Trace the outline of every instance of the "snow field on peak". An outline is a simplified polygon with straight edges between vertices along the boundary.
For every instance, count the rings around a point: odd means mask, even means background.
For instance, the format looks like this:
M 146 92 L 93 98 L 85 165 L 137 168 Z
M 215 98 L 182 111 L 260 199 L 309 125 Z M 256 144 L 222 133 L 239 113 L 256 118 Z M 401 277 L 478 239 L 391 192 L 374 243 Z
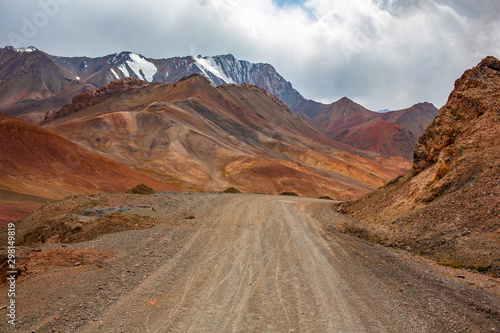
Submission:
M 215 61 L 212 57 L 203 58 L 201 57 L 193 57 L 197 66 L 203 73 L 208 79 L 214 83 L 209 77 L 208 72 L 219 78 L 226 83 L 235 83 L 231 78 L 227 77 L 223 70 Z
M 14 50 L 19 53 L 28 53 L 33 52 L 37 50 L 35 47 L 31 46 L 29 47 L 23 47 L 17 48 L 13 47 Z
M 152 63 L 146 60 L 140 56 L 131 52 L 129 56 L 132 61 L 126 61 L 127 64 L 139 78 L 144 79 L 149 82 L 153 82 L 153 76 L 156 74 L 157 70 L 156 66 Z M 141 69 L 143 74 L 141 74 Z
M 112 73 L 117 80 L 120 79 L 119 75 L 115 72 L 113 68 L 110 69 Z
M 124 77 L 130 77 L 130 75 L 128 70 L 125 64 L 120 64 L 118 67 L 119 70 L 123 73 Z

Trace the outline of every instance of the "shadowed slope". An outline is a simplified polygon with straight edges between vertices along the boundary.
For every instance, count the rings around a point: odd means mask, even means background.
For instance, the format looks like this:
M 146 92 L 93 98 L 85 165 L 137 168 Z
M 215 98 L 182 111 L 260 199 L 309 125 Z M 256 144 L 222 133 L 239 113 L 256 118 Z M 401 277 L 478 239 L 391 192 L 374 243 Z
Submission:
M 21 51 L 7 47 L 0 50 L 0 110 L 30 122 L 38 122 L 44 118 L 46 111 L 57 110 L 70 101 L 73 96 L 86 90 L 95 88 L 80 82 L 75 77 L 58 66 L 44 53 L 32 47 L 26 51 Z

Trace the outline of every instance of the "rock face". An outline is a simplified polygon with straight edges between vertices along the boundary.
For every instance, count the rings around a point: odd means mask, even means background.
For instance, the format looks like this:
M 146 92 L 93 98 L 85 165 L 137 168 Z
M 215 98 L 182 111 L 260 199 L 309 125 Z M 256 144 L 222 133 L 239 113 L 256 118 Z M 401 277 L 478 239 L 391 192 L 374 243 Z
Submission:
M 500 60 L 488 56 L 475 67 L 467 71 L 455 82 L 455 86 L 445 106 L 441 108 L 438 115 L 419 139 L 414 151 L 414 162 L 411 170 L 385 187 L 359 200 L 346 205 L 343 209 L 353 217 L 365 221 L 390 225 L 391 240 L 393 245 L 400 246 L 461 265 L 479 267 L 492 272 L 500 272 L 500 65 Z
M 255 85 L 264 89 L 277 97 L 292 110 L 304 99 L 292 86 L 290 82 L 286 81 L 270 64 L 260 63 L 251 63 L 247 61 L 237 59 L 231 54 L 211 57 L 193 56 L 160 59 L 146 58 L 141 55 L 129 52 L 123 52 L 98 58 L 78 57 L 62 57 L 50 56 L 53 61 L 71 74 L 80 78 L 83 82 L 98 87 L 115 80 L 130 77 L 150 82 L 157 82 L 166 83 L 175 82 L 186 76 L 193 74 L 200 74 L 206 77 L 212 85 L 217 86 L 225 84 L 241 84 L 245 83 Z
M 0 48 L 0 111 L 22 118 L 27 121 L 36 123 L 43 119 L 48 110 L 57 110 L 70 101 L 73 96 L 81 92 L 95 87 L 86 85 L 80 82 L 73 76 L 61 68 L 55 63 L 43 52 L 35 48 L 18 50 L 11 47 Z
M 499 89 L 500 83 L 500 62 L 495 58 L 491 56 L 484 59 L 474 68 L 466 71 L 455 83 L 454 90 L 450 95 L 447 103 L 440 111 L 438 116 L 430 125 L 419 139 L 414 152 L 414 162 L 413 167 L 414 173 L 418 173 L 439 161 L 441 155 L 441 163 L 449 161 L 456 152 L 452 152 L 456 146 L 460 146 L 460 142 L 454 144 L 457 138 L 462 139 L 469 135 L 474 135 L 470 130 L 476 127 L 479 119 L 482 124 L 485 119 L 496 120 L 500 109 Z M 488 131 L 488 124 L 484 124 L 483 132 Z

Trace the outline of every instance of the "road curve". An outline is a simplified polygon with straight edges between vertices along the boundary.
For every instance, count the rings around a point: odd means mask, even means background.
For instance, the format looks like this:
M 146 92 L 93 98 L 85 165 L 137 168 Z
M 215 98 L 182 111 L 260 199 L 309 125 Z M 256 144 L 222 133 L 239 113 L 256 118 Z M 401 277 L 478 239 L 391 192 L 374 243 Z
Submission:
M 184 242 L 175 255 L 159 265 L 136 286 L 103 312 L 99 318 L 80 328 L 80 332 L 383 332 L 446 332 L 461 331 L 494 332 L 499 329 L 498 306 L 495 299 L 445 278 L 419 263 L 392 250 L 369 244 L 356 238 L 329 231 L 328 224 L 334 223 L 337 215 L 331 210 L 328 223 L 315 217 L 318 211 L 332 205 L 328 201 L 302 198 L 259 195 L 220 195 L 196 212 L 199 227 Z

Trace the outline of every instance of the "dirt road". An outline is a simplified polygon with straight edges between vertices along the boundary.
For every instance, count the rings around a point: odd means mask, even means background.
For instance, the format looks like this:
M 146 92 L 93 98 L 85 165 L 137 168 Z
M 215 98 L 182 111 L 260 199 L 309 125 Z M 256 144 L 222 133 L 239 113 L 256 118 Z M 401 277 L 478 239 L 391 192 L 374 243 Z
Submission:
M 500 328 L 500 298 L 455 282 L 407 255 L 367 243 L 356 238 L 331 231 L 329 227 L 338 216 L 332 209 L 328 221 L 314 218 L 318 211 L 332 203 L 324 200 L 258 195 L 213 195 L 199 201 L 199 206 L 193 209 L 196 218 L 186 221 L 186 226 L 176 226 L 175 238 L 168 226 L 159 225 L 153 229 L 108 235 L 94 241 L 71 246 L 97 248 L 115 247 L 116 258 L 100 270 L 57 273 L 65 283 L 53 285 L 52 289 L 39 286 L 57 277 L 48 273 L 26 281 L 26 289 L 35 283 L 38 287 L 34 294 L 22 296 L 18 303 L 36 303 L 37 298 L 44 300 L 22 314 L 25 325 L 39 332 L 50 331 L 51 326 L 62 332 L 349 332 L 497 332 Z M 159 195 L 149 203 L 157 207 L 151 216 L 163 216 L 161 199 Z M 146 214 L 147 208 L 137 208 L 134 212 Z M 77 285 L 84 290 L 75 291 Z M 66 296 L 68 292 L 78 296 Z M 75 318 L 74 313 L 84 318 Z

